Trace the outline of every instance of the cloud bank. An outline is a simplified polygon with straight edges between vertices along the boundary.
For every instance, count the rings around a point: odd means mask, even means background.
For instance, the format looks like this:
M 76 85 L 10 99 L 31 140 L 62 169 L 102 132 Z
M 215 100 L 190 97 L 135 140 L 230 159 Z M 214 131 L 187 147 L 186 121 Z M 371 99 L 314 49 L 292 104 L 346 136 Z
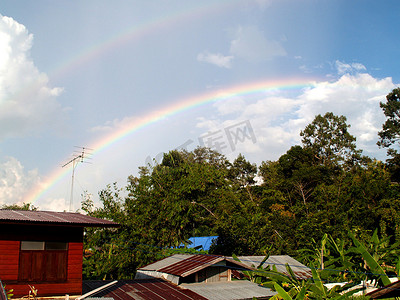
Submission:
M 250 101 L 239 97 L 218 102 L 214 104 L 218 113 L 212 117 L 199 119 L 197 126 L 209 131 L 245 120 L 249 120 L 257 137 L 257 145 L 249 141 L 241 145 L 239 150 L 243 152 L 252 152 L 254 157 L 258 157 L 258 161 L 269 159 L 276 159 L 293 145 L 301 143 L 299 133 L 307 124 L 311 123 L 316 115 L 331 112 L 337 115 L 345 115 L 348 123 L 351 127 L 349 132 L 357 138 L 357 145 L 368 155 L 383 159 L 386 152 L 385 150 L 379 150 L 376 144 L 378 137 L 377 133 L 381 128 L 385 118 L 379 104 L 395 86 L 390 77 L 381 79 L 375 78 L 367 73 L 354 73 L 355 71 L 365 69 L 360 65 L 351 65 L 337 62 L 339 75 L 346 69 L 353 74 L 346 73 L 332 81 L 316 82 L 313 87 L 305 89 L 296 96 L 290 98 L 282 92 L 274 95 L 264 95 Z
M 8 157 L 2 162 L 0 162 L 0 192 L 1 198 L 0 205 L 7 204 L 13 204 L 18 202 L 23 203 L 23 197 L 28 190 L 38 183 L 38 174 L 37 170 L 34 170 L 26 172 L 24 168 L 20 162 L 16 158 L 12 157 Z
M 57 128 L 65 117 L 64 109 L 57 99 L 63 89 L 50 87 L 48 76 L 38 70 L 30 56 L 30 52 L 33 42 L 33 37 L 23 25 L 8 17 L 0 15 L 0 142 L 4 142 L 11 138 L 18 138 L 26 136 L 37 135 L 49 128 Z M 40 183 L 39 176 L 37 170 L 26 171 L 20 161 L 14 157 L 4 157 L 0 163 L 0 205 L 16 203 L 23 203 L 24 195 L 34 186 Z
M 62 92 L 62 88 L 53 88 L 49 86 L 49 81 L 47 75 L 40 72 L 35 66 L 30 56 L 30 50 L 32 46 L 33 39 L 33 35 L 29 33 L 25 27 L 9 17 L 0 16 L 0 141 L 6 138 L 13 137 L 20 137 L 29 134 L 34 134 L 45 128 L 60 122 L 64 116 L 63 109 L 57 101 L 57 97 Z

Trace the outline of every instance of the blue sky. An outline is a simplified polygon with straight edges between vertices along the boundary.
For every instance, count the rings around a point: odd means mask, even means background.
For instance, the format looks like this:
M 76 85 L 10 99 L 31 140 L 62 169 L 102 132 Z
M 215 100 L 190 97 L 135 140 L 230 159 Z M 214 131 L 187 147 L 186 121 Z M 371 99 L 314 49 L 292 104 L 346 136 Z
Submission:
M 78 209 L 82 193 L 87 190 L 96 201 L 98 191 L 115 182 L 122 187 L 126 184 L 126 179 L 148 160 L 186 143 L 189 151 L 201 143 L 198 137 L 210 137 L 217 132 L 224 135 L 225 147 L 220 151 L 232 160 L 241 152 L 252 162 L 259 164 L 263 161 L 277 159 L 293 145 L 300 143 L 299 132 L 317 115 L 329 111 L 346 116 L 360 148 L 369 156 L 385 159 L 385 151 L 376 146 L 377 134 L 385 118 L 378 104 L 400 81 L 399 55 L 400 7 L 399 1 L 279 0 L 208 1 L 173 1 L 165 0 L 143 1 L 86 1 L 2 0 L 0 8 L 0 204 L 19 203 L 33 199 L 35 205 L 42 209 L 62 210 L 69 208 L 65 204 L 70 198 L 72 169 L 63 176 L 53 176 L 74 156 L 75 146 L 94 147 L 98 141 L 110 136 L 134 120 L 153 113 L 162 108 L 205 94 L 228 91 L 237 86 L 251 86 L 256 82 L 275 83 L 293 80 L 305 84 L 291 89 L 277 89 L 237 94 L 223 100 L 208 103 L 167 116 L 111 144 L 100 151 L 93 149 L 91 164 L 80 164 L 76 167 L 73 197 L 74 209 Z M 240 126 L 251 133 L 233 146 L 229 143 L 227 133 Z

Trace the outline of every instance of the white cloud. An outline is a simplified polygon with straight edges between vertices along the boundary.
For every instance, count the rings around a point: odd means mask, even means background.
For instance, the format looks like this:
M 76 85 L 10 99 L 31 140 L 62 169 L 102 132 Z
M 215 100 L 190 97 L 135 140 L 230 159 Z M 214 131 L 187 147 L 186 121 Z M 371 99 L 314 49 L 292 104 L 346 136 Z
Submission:
M 136 115 L 132 115 L 134 116 L 125 117 L 121 119 L 115 119 L 111 121 L 106 121 L 104 124 L 96 126 L 93 127 L 88 130 L 90 133 L 94 133 L 109 134 L 113 132 L 124 130 L 133 126 L 136 124 L 140 124 L 144 122 L 149 121 L 148 120 L 142 117 L 137 117 Z M 154 110 L 153 113 L 157 115 L 157 110 Z
M 32 204 L 40 210 L 49 211 L 69 211 L 69 204 L 67 203 L 66 202 L 64 198 L 46 198 L 42 200 L 41 201 L 39 205 Z M 72 208 L 72 212 L 77 210 L 79 205 L 75 203 Z
M 221 124 L 220 120 L 213 119 L 213 120 L 205 118 L 206 117 L 200 117 L 197 119 L 197 123 L 196 127 L 199 128 L 205 129 L 211 132 L 212 131 L 219 129 L 220 129 L 221 125 Z
M 231 69 L 233 60 L 239 58 L 246 60 L 246 61 L 254 63 L 271 60 L 280 56 L 286 56 L 286 51 L 279 41 L 267 39 L 264 35 L 264 33 L 254 26 L 240 26 L 234 34 L 234 38 L 231 42 L 229 51 L 231 55 L 224 55 L 220 53 L 211 53 L 207 51 L 197 54 L 197 61 L 205 62 L 216 65 L 216 66 Z M 262 5 L 267 5 L 268 1 L 260 1 L 265 3 Z
M 22 25 L 18 23 L 11 18 L 0 15 L 0 140 L 9 137 L 22 136 L 44 128 L 52 128 L 63 119 L 63 109 L 56 99 L 58 95 L 62 92 L 62 88 L 50 88 L 47 75 L 38 71 L 30 57 L 30 50 L 32 46 L 33 35 L 28 33 L 27 29 Z
M 241 109 L 232 111 L 228 99 L 215 104 L 219 115 L 212 119 L 203 118 L 198 126 L 210 131 L 219 126 L 215 124 L 234 123 L 243 120 L 249 120 L 257 138 L 257 145 L 259 149 L 256 161 L 276 159 L 293 145 L 301 143 L 299 134 L 302 129 L 313 120 L 316 115 L 331 112 L 337 115 L 344 115 L 347 119 L 347 123 L 351 126 L 350 131 L 357 139 L 358 147 L 368 155 L 382 159 L 386 152 L 378 150 L 376 143 L 378 139 L 377 133 L 381 128 L 384 121 L 384 116 L 379 106 L 380 101 L 384 101 L 386 96 L 395 86 L 391 78 L 377 79 L 368 74 L 359 74 L 345 74 L 332 82 L 317 82 L 313 87 L 300 91 L 298 95 L 291 98 L 285 97 L 282 91 L 282 96 L 276 95 L 260 95 L 258 99 L 241 97 Z M 236 106 L 239 98 L 235 97 L 232 101 L 232 107 Z M 254 148 L 249 139 L 246 143 Z M 356 67 L 363 71 L 362 65 Z
M 215 65 L 219 67 L 230 68 L 232 63 L 233 56 L 225 56 L 219 53 L 214 53 L 204 52 L 206 53 L 202 53 L 198 54 L 197 59 L 198 61 L 210 63 Z
M 115 119 L 112 121 L 107 121 L 103 124 L 101 125 L 95 126 L 89 129 L 89 132 L 96 133 L 98 132 L 103 133 L 107 133 L 112 131 L 121 126 L 119 125 L 120 121 L 121 120 Z
M 37 170 L 33 170 L 26 172 L 23 166 L 17 159 L 12 157 L 8 157 L 4 162 L 0 162 L 0 205 L 7 204 L 23 203 L 25 194 L 35 185 L 39 183 L 39 179 Z
M 240 97 L 232 97 L 227 100 L 220 100 L 217 107 L 218 111 L 221 115 L 226 115 L 235 113 L 239 113 L 243 111 L 246 105 L 245 101 Z
M 359 74 L 353 75 L 345 74 L 336 81 L 320 83 L 299 97 L 302 102 L 297 111 L 299 119 L 305 120 L 303 126 L 312 121 L 315 115 L 331 111 L 337 115 L 343 115 L 347 117 L 348 123 L 351 125 L 350 132 L 357 137 L 358 145 L 360 148 L 370 152 L 376 152 L 377 149 L 376 142 L 378 138 L 377 133 L 381 128 L 384 121 L 384 115 L 379 105 L 380 101 L 384 101 L 386 96 L 395 86 L 390 78 L 378 79 L 373 77 L 369 74 Z
M 264 33 L 260 31 L 257 27 L 252 26 L 242 27 L 242 26 L 237 29 L 234 40 L 231 41 L 230 49 L 230 53 L 236 57 L 242 58 L 248 61 L 253 62 L 258 62 L 270 60 L 276 57 L 282 56 L 286 56 L 286 52 L 283 46 L 277 41 L 273 40 L 269 40 L 265 38 Z
M 362 71 L 366 71 L 366 67 L 363 65 L 359 63 L 355 63 L 347 64 L 343 62 L 337 60 L 335 63 L 336 68 L 339 75 L 341 75 L 349 73 L 358 73 Z

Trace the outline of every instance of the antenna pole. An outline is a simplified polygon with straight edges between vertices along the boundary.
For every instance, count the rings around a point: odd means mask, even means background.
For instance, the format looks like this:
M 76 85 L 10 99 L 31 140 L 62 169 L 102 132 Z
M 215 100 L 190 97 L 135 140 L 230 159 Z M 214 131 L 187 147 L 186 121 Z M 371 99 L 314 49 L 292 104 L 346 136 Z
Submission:
M 85 154 L 87 155 L 84 150 L 89 148 L 81 147 L 79 147 L 83 149 L 82 150 L 79 154 L 77 154 L 69 161 L 62 166 L 63 167 L 64 167 L 72 163 L 72 168 L 71 187 L 70 197 L 69 206 L 69 212 L 72 212 L 73 206 L 73 198 L 74 180 L 74 176 L 76 167 L 79 162 L 83 163 L 85 158 Z
M 75 168 L 77 164 L 76 165 L 76 160 L 73 160 L 72 163 L 73 165 L 72 170 L 71 187 L 70 197 L 69 206 L 69 212 L 72 212 L 73 196 L 74 179 L 74 176 Z

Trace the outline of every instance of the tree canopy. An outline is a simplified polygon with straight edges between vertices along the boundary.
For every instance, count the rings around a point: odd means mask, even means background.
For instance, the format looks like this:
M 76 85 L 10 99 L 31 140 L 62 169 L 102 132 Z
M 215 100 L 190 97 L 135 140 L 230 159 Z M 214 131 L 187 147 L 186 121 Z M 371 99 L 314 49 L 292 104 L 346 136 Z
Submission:
M 351 126 L 346 123 L 346 116 L 336 116 L 331 112 L 327 112 L 324 116 L 318 115 L 315 118 L 300 134 L 302 137 L 302 143 L 306 149 L 310 149 L 319 163 L 326 166 L 332 166 L 340 164 L 352 164 L 354 160 L 359 159 L 360 151 L 356 149 L 356 138 L 350 134 L 348 130 Z
M 387 153 L 391 158 L 387 160 L 387 164 L 392 174 L 392 179 L 398 183 L 400 180 L 400 156 L 398 152 L 400 135 L 400 88 L 396 88 L 391 91 L 386 97 L 386 102 L 380 102 L 380 106 L 382 109 L 386 118 L 386 120 L 382 126 L 382 130 L 378 132 L 379 138 L 380 138 L 377 143 L 379 147 L 387 148 Z
M 386 121 L 382 126 L 382 130 L 378 134 L 380 138 L 377 144 L 383 147 L 390 147 L 395 144 L 399 142 L 400 136 L 400 88 L 396 88 L 389 93 L 386 97 L 386 102 L 380 102 L 380 106 L 382 109 L 386 117 Z M 394 153 L 392 149 L 388 154 Z

